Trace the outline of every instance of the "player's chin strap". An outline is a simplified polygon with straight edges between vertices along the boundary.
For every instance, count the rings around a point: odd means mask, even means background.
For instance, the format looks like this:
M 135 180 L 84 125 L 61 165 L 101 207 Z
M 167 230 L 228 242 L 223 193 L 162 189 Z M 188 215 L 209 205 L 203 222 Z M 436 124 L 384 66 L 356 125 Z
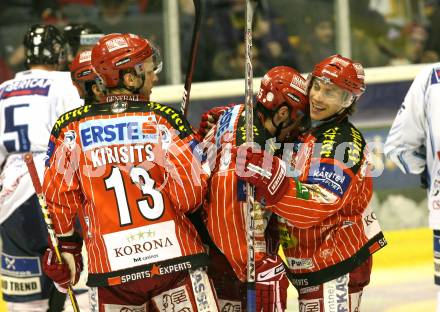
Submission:
M 218 308 L 212 287 L 208 276 L 204 267 L 197 267 L 199 268 L 189 270 L 189 274 L 191 279 L 192 290 L 195 297 L 195 301 L 197 306 L 197 311 L 202 312 L 219 312 Z

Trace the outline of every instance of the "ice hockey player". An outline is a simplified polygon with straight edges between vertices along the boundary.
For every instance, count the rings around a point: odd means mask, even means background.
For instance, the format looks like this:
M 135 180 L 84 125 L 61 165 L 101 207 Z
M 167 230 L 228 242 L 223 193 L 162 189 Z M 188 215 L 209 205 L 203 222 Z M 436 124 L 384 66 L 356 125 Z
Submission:
M 14 79 L 4 82 L 0 87 L 0 121 L 1 127 L 0 160 L 2 167 L 0 179 L 1 188 L 0 195 L 0 228 L 2 243 L 2 295 L 7 304 L 8 311 L 58 311 L 57 303 L 63 304 L 65 296 L 56 292 L 52 282 L 41 270 L 40 256 L 47 247 L 48 233 L 31 180 L 22 157 L 24 152 L 33 152 L 37 169 L 42 177 L 44 169 L 44 159 L 50 130 L 59 116 L 65 112 L 81 105 L 81 101 L 68 72 L 58 71 L 66 65 L 65 39 L 55 27 L 48 25 L 34 25 L 29 28 L 24 37 L 24 44 L 27 70 L 16 74 Z
M 384 152 L 405 174 L 420 174 L 428 191 L 429 226 L 433 231 L 434 262 L 435 266 L 434 281 L 436 285 L 440 285 L 440 230 L 440 204 L 438 196 L 440 192 L 440 159 L 437 146 L 440 146 L 440 123 L 434 121 L 440 114 L 438 103 L 440 96 L 440 63 L 436 63 L 426 67 L 417 75 L 408 91 L 389 132 L 385 145 Z M 440 311 L 440 289 L 438 289 L 437 298 L 437 307 L 436 311 Z
M 244 105 L 235 105 L 223 113 L 216 126 L 206 135 L 204 143 L 217 147 L 217 160 L 211 177 L 209 191 L 204 209 L 206 214 L 206 224 L 209 234 L 218 250 L 211 248 L 210 253 L 212 261 L 209 272 L 212 272 L 222 309 L 231 308 L 235 311 L 244 311 L 246 302 L 245 286 L 247 267 L 247 249 L 245 217 L 246 196 L 244 192 L 245 183 L 236 176 L 235 150 L 245 143 L 245 120 Z M 306 87 L 304 78 L 292 68 L 285 66 L 272 67 L 263 78 L 254 109 L 254 141 L 264 149 L 273 149 L 276 138 L 283 130 L 290 129 L 294 125 L 299 125 L 298 121 L 304 116 L 306 104 Z M 260 248 L 256 260 L 256 283 L 257 311 L 284 311 L 286 307 L 288 280 L 281 260 L 275 250 L 271 253 L 265 246 L 264 228 L 260 228 L 259 242 Z M 227 262 L 222 260 L 222 254 L 227 257 Z
M 77 55 L 72 61 L 69 67 L 70 69 L 72 80 L 74 84 L 77 89 L 80 96 L 86 104 L 91 104 L 99 102 L 99 98 L 103 95 L 103 88 L 102 83 L 94 71 L 91 62 L 91 50 L 86 50 L 77 54 Z
M 67 59 L 69 65 L 77 55 L 83 51 L 91 50 L 93 47 L 103 35 L 103 32 L 95 25 L 91 23 L 70 23 L 64 27 L 63 32 L 68 44 Z
M 329 311 L 358 311 L 363 289 L 369 283 L 372 264 L 371 255 L 386 245 L 386 242 L 372 208 L 368 205 L 372 194 L 372 181 L 369 158 L 366 143 L 360 131 L 350 123 L 348 119 L 354 108 L 354 104 L 365 91 L 364 74 L 362 65 L 339 55 L 333 55 L 318 63 L 309 77 L 308 90 L 310 113 L 312 124 L 311 130 L 300 136 L 298 145 L 290 163 L 293 172 L 297 172 L 297 177 L 281 177 L 277 174 L 284 164 L 279 158 L 274 157 L 271 166 L 263 166 L 264 153 L 248 153 L 246 158 L 238 159 L 239 164 L 249 169 L 250 175 L 242 178 L 256 186 L 257 197 L 266 201 L 266 208 L 279 216 L 279 230 L 288 268 L 289 279 L 298 290 L 300 310 Z M 278 191 L 274 191 L 273 184 L 278 185 Z
M 53 261 L 53 250 L 46 251 L 47 264 L 44 269 L 62 287 L 75 283 L 79 274 L 81 241 L 73 230 L 72 221 L 77 213 L 82 221 L 83 235 L 88 253 L 88 284 L 91 288 L 91 308 L 95 311 L 119 310 L 125 308 L 138 310 L 161 311 L 172 308 L 179 311 L 217 311 L 217 302 L 209 279 L 202 267 L 207 265 L 207 256 L 199 237 L 186 215 L 202 204 L 208 177 L 202 168 L 200 151 L 190 125 L 181 114 L 167 106 L 149 101 L 151 90 L 156 80 L 153 50 L 147 40 L 131 34 L 111 34 L 102 37 L 92 51 L 92 65 L 105 86 L 105 95 L 99 105 L 87 105 L 62 116 L 53 129 L 49 146 L 49 158 L 43 186 L 48 206 L 53 218 L 54 227 L 61 243 L 61 249 L 67 264 L 60 265 Z

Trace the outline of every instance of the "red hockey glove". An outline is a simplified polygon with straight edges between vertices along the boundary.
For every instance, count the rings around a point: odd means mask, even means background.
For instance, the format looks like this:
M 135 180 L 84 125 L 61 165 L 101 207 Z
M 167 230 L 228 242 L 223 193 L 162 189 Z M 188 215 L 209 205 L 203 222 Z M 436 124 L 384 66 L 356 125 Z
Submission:
M 83 266 L 83 262 L 81 253 L 82 245 L 82 241 L 79 235 L 73 235 L 71 236 L 59 238 L 59 250 L 63 259 L 62 265 L 58 262 L 54 248 L 50 245 L 46 250 L 42 258 L 42 267 L 45 274 L 55 282 L 58 290 L 62 292 L 66 292 L 69 285 L 73 285 L 78 282 Z
M 213 128 L 223 113 L 235 104 L 229 104 L 231 105 L 215 107 L 206 112 L 202 115 L 200 124 L 197 133 L 199 137 L 199 140 L 203 140 L 203 139 L 208 132 L 209 132 L 211 128 Z
M 251 149 L 239 148 L 237 156 L 237 168 L 236 173 L 239 179 L 248 182 L 256 187 L 256 195 L 258 200 L 264 197 L 266 205 L 272 205 L 279 201 L 288 189 L 288 180 L 286 176 L 286 166 L 282 160 L 263 151 L 253 152 Z
M 264 258 L 256 263 L 256 311 L 271 312 L 278 312 L 286 310 L 287 302 L 287 290 L 289 283 L 283 263 L 279 256 L 275 255 L 273 256 L 268 256 Z

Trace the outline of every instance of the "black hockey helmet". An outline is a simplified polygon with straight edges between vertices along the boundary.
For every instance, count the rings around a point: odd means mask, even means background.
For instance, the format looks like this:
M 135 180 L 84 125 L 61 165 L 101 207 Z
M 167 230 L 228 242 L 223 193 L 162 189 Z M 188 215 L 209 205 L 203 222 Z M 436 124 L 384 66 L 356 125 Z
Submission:
M 95 25 L 91 23 L 71 23 L 64 27 L 63 32 L 69 46 L 73 58 L 77 53 L 79 48 L 83 45 L 94 45 L 99 39 L 103 35 L 102 30 Z M 101 36 L 94 38 L 86 35 L 101 35 Z
M 66 42 L 64 37 L 58 29 L 51 25 L 35 24 L 29 28 L 24 37 L 23 44 L 25 48 L 26 65 L 38 65 L 49 64 L 62 65 L 66 60 L 65 46 Z

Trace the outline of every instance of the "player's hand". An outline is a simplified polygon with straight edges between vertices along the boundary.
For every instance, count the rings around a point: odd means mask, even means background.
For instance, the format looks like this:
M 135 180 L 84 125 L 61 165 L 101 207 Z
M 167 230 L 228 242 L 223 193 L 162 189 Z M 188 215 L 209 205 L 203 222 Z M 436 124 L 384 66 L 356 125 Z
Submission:
M 287 290 L 289 283 L 283 263 L 279 256 L 275 255 L 271 256 L 268 256 L 256 262 L 256 311 L 273 312 L 285 311 L 287 303 Z
M 201 141 L 210 130 L 212 128 L 213 128 L 223 113 L 231 107 L 233 106 L 233 104 L 229 104 L 231 105 L 215 107 L 206 112 L 202 115 L 198 130 L 197 132 L 199 136 L 199 137 Z
M 237 167 L 235 172 L 239 179 L 248 182 L 256 187 L 256 195 L 258 200 L 265 199 L 265 204 L 270 205 L 274 204 L 280 200 L 287 190 L 289 183 L 286 174 L 286 165 L 282 160 L 263 151 L 253 151 L 249 148 L 241 147 L 237 149 Z
M 63 259 L 63 264 L 58 262 L 54 248 L 50 245 L 46 250 L 42 258 L 42 267 L 45 274 L 54 281 L 59 291 L 66 292 L 69 285 L 73 285 L 78 282 L 83 266 L 83 262 L 81 253 L 82 245 L 82 239 L 74 235 L 72 236 L 59 238 L 59 250 Z

